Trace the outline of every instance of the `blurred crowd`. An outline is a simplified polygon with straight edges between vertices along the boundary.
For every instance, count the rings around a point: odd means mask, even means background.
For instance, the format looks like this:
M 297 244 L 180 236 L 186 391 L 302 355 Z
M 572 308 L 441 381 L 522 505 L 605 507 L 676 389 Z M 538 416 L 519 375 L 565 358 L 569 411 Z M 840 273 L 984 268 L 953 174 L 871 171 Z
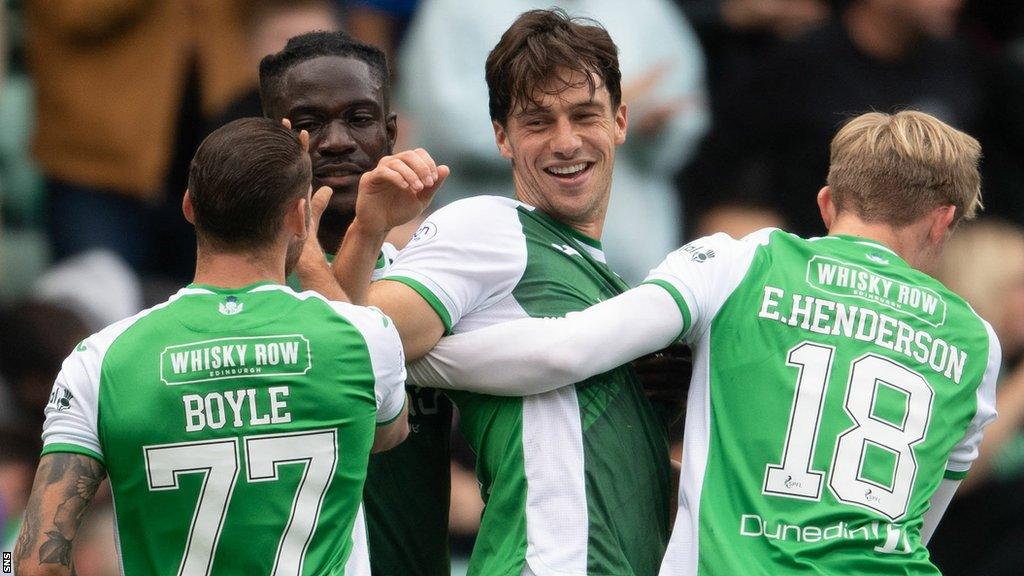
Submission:
M 983 145 L 984 218 L 956 232 L 936 275 L 992 323 L 1002 343 L 1005 363 L 999 393 L 1000 418 L 987 434 L 980 458 L 930 546 L 935 561 L 947 574 L 1019 574 L 1024 558 L 1024 286 L 1024 3 L 957 0 L 350 0 L 0 0 L 0 550 L 11 550 L 39 454 L 42 412 L 61 361 L 84 336 L 164 298 L 191 279 L 195 236 L 179 212 L 189 160 L 204 135 L 233 118 L 262 115 L 255 79 L 259 60 L 302 31 L 341 29 L 384 50 L 389 57 L 399 120 L 399 149 L 420 145 L 453 169 L 437 205 L 476 194 L 512 195 L 506 164 L 494 145 L 483 72 L 485 55 L 519 12 L 554 5 L 601 22 L 618 44 L 630 124 L 626 143 L 619 153 L 604 242 L 611 266 L 633 284 L 685 239 L 720 231 L 736 236 L 770 225 L 813 237 L 825 232 L 811 200 L 825 182 L 830 138 L 843 119 L 868 110 L 921 109 L 977 137 Z M 469 553 L 482 507 L 468 449 L 462 447 L 453 463 L 452 526 L 454 555 Z M 99 497 L 76 549 L 77 574 L 85 576 L 116 574 L 110 499 Z

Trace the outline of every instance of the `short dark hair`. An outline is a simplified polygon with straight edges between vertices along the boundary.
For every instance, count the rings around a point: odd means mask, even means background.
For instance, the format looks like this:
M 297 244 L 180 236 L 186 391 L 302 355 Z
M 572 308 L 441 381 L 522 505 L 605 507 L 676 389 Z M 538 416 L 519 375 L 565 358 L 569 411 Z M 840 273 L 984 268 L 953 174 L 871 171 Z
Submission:
M 486 60 L 485 74 L 489 92 L 489 108 L 491 119 L 504 125 L 514 106 L 523 107 L 530 103 L 537 104 L 537 93 L 545 82 L 554 79 L 561 69 L 583 74 L 592 93 L 597 89 L 592 74 L 599 77 L 610 94 L 613 111 L 621 104 L 621 73 L 619 67 L 617 48 L 604 27 L 592 19 L 571 17 L 562 9 L 532 10 L 521 14 L 503 35 Z M 570 86 L 563 86 L 553 92 L 557 93 Z
M 259 64 L 260 97 L 263 104 L 264 114 L 269 115 L 268 106 L 270 99 L 270 93 L 276 91 L 282 78 L 287 71 L 299 63 L 319 57 L 332 56 L 357 59 L 367 64 L 374 76 L 381 83 L 385 110 L 389 110 L 389 73 L 386 58 L 382 51 L 374 46 L 360 42 L 343 32 L 312 31 L 289 39 L 285 47 L 279 52 L 265 56 Z
M 297 136 L 278 122 L 265 118 L 242 118 L 226 124 L 209 135 L 200 145 L 190 165 L 188 185 L 194 211 L 197 238 L 200 243 L 227 250 L 243 250 L 263 247 L 271 243 L 279 230 L 289 203 L 308 193 L 311 180 L 311 163 Z

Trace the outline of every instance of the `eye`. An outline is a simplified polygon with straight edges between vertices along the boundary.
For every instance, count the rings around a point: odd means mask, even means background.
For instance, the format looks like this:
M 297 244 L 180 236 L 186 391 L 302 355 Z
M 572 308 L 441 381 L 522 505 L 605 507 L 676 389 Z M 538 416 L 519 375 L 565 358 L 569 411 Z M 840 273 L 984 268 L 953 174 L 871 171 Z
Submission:
M 297 121 L 292 123 L 293 129 L 296 130 L 305 130 L 308 132 L 312 133 L 317 130 L 323 125 L 319 122 L 308 120 L 304 121 Z
M 355 115 L 350 118 L 349 122 L 354 125 L 360 126 L 364 126 L 371 123 L 375 122 L 375 117 L 365 114 L 358 114 L 360 115 Z

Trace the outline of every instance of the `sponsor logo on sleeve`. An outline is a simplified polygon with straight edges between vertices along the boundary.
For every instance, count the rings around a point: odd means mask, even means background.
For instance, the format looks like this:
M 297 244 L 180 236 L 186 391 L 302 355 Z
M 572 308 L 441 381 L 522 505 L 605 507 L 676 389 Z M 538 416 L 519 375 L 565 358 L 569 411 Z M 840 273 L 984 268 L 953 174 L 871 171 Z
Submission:
M 680 250 L 684 253 L 690 255 L 691 260 L 698 263 L 702 263 L 712 259 L 716 256 L 715 251 L 700 244 L 692 243 L 683 246 Z
M 57 385 L 51 393 L 48 403 L 60 412 L 68 410 L 71 408 L 71 403 L 74 398 L 71 392 L 67 388 Z
M 432 222 L 428 221 L 423 224 L 413 235 L 409 243 L 416 242 L 425 242 L 435 237 L 437 233 L 437 226 Z

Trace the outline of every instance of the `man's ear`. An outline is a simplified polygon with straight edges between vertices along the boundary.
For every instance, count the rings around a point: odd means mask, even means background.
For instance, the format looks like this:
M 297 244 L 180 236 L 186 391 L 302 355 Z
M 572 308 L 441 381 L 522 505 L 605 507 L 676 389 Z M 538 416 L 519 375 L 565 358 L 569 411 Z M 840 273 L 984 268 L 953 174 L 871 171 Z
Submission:
M 616 145 L 621 145 L 625 142 L 628 128 L 628 106 L 624 103 L 620 103 L 618 109 L 615 113 L 615 127 L 616 125 L 615 141 Z
M 495 133 L 495 140 L 500 154 L 503 157 L 510 160 L 513 158 L 512 148 L 509 141 L 507 132 L 504 126 L 500 123 L 496 121 L 492 121 L 492 125 Z
M 933 245 L 937 245 L 944 241 L 947 235 L 951 230 L 956 213 L 956 207 L 952 205 L 941 206 L 934 209 L 932 215 L 932 220 L 929 232 L 929 242 Z
M 388 155 L 393 153 L 395 143 L 397 139 L 398 132 L 397 121 L 397 113 L 392 112 L 387 115 L 385 122 L 386 137 L 388 142 L 387 151 Z
M 817 202 L 822 220 L 827 230 L 831 228 L 837 216 L 837 209 L 832 196 L 831 190 L 828 186 L 824 186 L 819 192 L 817 196 Z
M 288 216 L 290 231 L 294 236 L 302 239 L 306 239 L 311 228 L 311 210 L 310 197 L 307 195 L 298 199 L 293 205 Z
M 190 191 L 186 189 L 182 202 L 182 211 L 186 220 L 191 224 L 195 226 L 195 216 Z

